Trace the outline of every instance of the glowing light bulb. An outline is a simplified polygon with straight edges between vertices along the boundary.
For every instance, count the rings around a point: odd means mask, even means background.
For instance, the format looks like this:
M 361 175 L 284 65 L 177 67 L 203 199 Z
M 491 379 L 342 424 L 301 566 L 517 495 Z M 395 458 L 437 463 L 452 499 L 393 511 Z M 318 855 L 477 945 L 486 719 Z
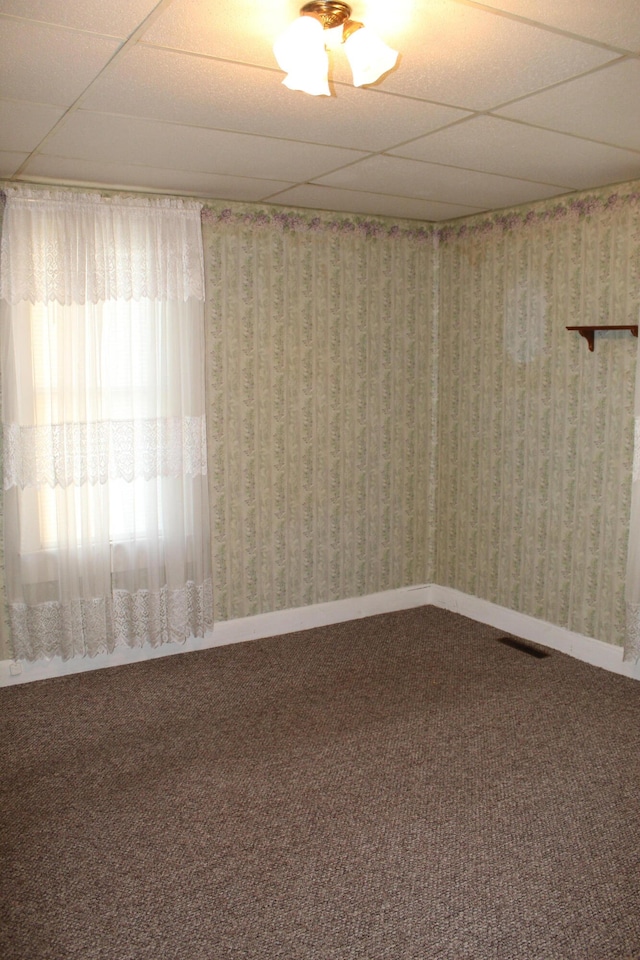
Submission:
M 290 89 L 303 91 L 312 95 L 321 95 L 330 96 L 328 81 L 328 73 L 329 63 L 324 40 L 324 30 L 322 24 L 314 17 L 302 16 L 291 23 L 283 33 L 277 38 L 273 49 L 278 63 L 288 76 L 281 82 Z
M 345 51 L 353 73 L 353 82 L 356 87 L 373 83 L 394 67 L 399 53 L 389 47 L 370 29 L 365 26 L 352 33 L 345 42 Z

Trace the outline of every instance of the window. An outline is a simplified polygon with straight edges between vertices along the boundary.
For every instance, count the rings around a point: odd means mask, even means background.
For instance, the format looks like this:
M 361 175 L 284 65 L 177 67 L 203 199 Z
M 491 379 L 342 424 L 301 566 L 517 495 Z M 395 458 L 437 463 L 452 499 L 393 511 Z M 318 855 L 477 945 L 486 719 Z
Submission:
M 7 594 L 15 655 L 27 659 L 104 652 L 120 644 L 160 643 L 202 635 L 213 622 L 205 434 L 203 273 L 199 205 L 174 201 L 104 200 L 97 195 L 52 194 L 10 188 L 3 227 L 1 320 Z
M 40 425 L 60 424 L 79 415 L 85 420 L 129 426 L 135 417 L 153 419 L 154 370 L 157 356 L 162 355 L 162 343 L 156 343 L 153 305 L 146 302 L 111 301 L 92 311 L 94 323 L 86 324 L 87 310 L 77 311 L 73 321 L 77 328 L 71 337 L 65 337 L 65 309 L 57 303 L 30 306 L 30 328 L 34 391 L 34 422 Z M 58 489 L 48 483 L 38 486 L 37 531 L 32 523 L 23 531 L 23 550 L 54 549 L 58 541 L 58 518 L 74 515 L 74 529 L 93 540 L 99 537 L 106 517 L 111 544 L 135 540 L 157 527 L 162 536 L 162 517 L 150 518 L 147 514 L 149 480 L 139 477 L 129 481 L 117 476 L 93 484 L 85 504 L 77 497 L 73 485 Z M 104 450 L 99 456 L 109 456 Z

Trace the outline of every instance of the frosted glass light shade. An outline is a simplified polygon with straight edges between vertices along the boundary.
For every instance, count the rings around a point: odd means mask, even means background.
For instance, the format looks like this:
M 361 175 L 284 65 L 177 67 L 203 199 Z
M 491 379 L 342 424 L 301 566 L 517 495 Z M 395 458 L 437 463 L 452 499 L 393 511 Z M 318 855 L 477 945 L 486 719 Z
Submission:
M 362 27 L 349 36 L 345 43 L 345 51 L 353 73 L 353 82 L 356 87 L 373 83 L 394 66 L 399 53 L 389 47 L 372 31 L 366 27 Z
M 302 16 L 291 23 L 287 28 L 276 40 L 273 48 L 277 62 L 287 75 L 282 83 L 290 89 L 303 91 L 312 95 L 322 95 L 331 96 L 328 81 L 328 71 L 329 63 L 324 40 L 324 30 L 322 24 L 315 17 Z

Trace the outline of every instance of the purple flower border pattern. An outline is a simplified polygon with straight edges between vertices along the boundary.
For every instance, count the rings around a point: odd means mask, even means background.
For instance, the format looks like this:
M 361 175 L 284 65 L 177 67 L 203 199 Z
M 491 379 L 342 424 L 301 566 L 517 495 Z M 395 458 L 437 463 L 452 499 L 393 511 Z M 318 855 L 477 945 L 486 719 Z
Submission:
M 422 242 L 432 241 L 437 232 L 432 225 L 411 228 L 379 221 L 344 218 L 323 218 L 319 216 L 305 216 L 296 212 L 267 212 L 260 210 L 253 212 L 237 211 L 227 208 L 219 212 L 205 206 L 202 211 L 202 219 L 207 222 L 223 225 L 242 225 L 250 227 L 268 227 L 288 233 L 326 233 L 383 239 L 392 238 L 412 239 Z
M 202 220 L 221 225 L 242 225 L 256 228 L 267 227 L 287 233 L 323 233 L 377 239 L 400 239 L 424 242 L 446 243 L 453 240 L 487 234 L 497 229 L 505 233 L 523 227 L 584 218 L 628 205 L 635 206 L 640 205 L 640 189 L 627 192 L 615 192 L 605 196 L 584 194 L 553 204 L 548 203 L 499 213 L 480 219 L 471 217 L 438 226 L 430 224 L 412 227 L 375 220 L 322 217 L 315 215 L 306 216 L 299 212 L 238 211 L 228 208 L 218 211 L 205 205 L 202 211 Z

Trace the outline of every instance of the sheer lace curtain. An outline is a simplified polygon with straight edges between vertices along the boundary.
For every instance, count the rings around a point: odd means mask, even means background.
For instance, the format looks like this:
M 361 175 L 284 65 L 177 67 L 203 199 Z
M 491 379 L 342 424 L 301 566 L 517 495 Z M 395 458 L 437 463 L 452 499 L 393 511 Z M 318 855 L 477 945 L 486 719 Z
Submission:
M 205 434 L 203 258 L 199 204 L 169 200 L 105 199 L 98 195 L 9 189 L 7 195 L 2 242 L 1 313 L 6 579 L 12 640 L 15 658 L 71 657 L 109 652 L 119 645 L 159 644 L 201 635 L 212 626 L 212 591 Z

